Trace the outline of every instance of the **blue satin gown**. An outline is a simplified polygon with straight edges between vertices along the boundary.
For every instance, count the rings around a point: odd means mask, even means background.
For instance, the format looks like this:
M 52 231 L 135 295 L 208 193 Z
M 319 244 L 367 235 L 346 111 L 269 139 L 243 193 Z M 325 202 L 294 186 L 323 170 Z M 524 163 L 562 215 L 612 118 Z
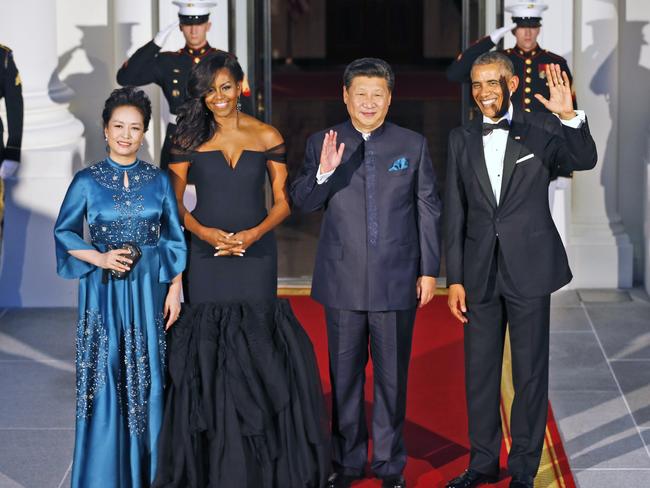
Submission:
M 121 166 L 108 158 L 77 173 L 68 189 L 55 226 L 57 272 L 64 278 L 79 279 L 79 314 L 76 343 L 76 433 L 72 477 L 72 488 L 137 488 L 149 486 L 156 472 L 158 438 L 162 420 L 165 356 L 163 308 L 169 282 L 186 267 L 186 247 L 177 212 L 176 201 L 167 175 L 151 164 L 138 160 L 130 166 Z M 73 257 L 68 251 L 94 249 L 104 252 L 109 244 L 120 244 L 133 241 L 141 248 L 142 256 L 127 278 L 120 280 L 110 278 L 107 283 L 102 283 L 102 269 Z M 88 223 L 91 243 L 84 241 L 84 220 Z M 124 173 L 128 175 L 128 189 L 124 183 Z

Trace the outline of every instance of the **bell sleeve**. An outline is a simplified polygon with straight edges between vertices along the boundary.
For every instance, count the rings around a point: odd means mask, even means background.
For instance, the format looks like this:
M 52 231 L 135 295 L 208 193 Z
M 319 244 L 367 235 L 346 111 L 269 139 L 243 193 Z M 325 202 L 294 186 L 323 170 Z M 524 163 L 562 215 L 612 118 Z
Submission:
M 67 191 L 60 209 L 54 229 L 55 246 L 58 276 L 68 279 L 80 278 L 94 270 L 96 266 L 72 256 L 68 251 L 75 250 L 97 250 L 83 239 L 83 225 L 87 207 L 86 188 L 81 173 L 77 173 Z
M 164 195 L 162 203 L 161 222 L 161 232 L 158 246 L 160 257 L 160 261 L 159 282 L 164 283 L 171 282 L 173 278 L 185 269 L 187 256 L 187 248 L 183 231 L 179 220 L 177 204 L 175 196 L 167 174 L 161 173 L 163 180 L 163 185 Z

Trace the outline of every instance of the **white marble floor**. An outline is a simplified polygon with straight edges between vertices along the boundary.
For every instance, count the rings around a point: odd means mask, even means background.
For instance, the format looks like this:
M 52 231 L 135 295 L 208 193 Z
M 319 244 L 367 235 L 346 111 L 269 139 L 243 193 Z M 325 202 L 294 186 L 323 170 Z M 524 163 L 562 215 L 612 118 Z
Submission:
M 610 488 L 614 486 L 650 487 L 650 299 L 641 291 L 601 291 L 582 290 L 558 292 L 552 299 L 550 355 L 550 399 L 574 476 L 580 488 Z

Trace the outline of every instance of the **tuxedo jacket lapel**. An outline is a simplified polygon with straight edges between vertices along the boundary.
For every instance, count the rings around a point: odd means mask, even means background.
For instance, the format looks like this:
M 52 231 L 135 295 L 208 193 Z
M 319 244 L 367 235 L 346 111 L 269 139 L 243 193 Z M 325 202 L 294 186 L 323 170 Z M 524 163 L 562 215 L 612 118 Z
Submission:
M 516 162 L 524 146 L 521 141 L 524 141 L 529 128 L 529 124 L 526 124 L 521 113 L 515 109 L 513 113 L 513 117 L 511 123 L 511 127 L 509 131 L 504 159 L 503 174 L 500 195 L 499 203 L 502 204 L 506 195 L 510 181 L 516 165 Z
M 468 129 L 467 145 L 471 164 L 477 177 L 481 187 L 492 207 L 496 208 L 497 204 L 492 189 L 485 160 L 482 135 L 482 116 L 477 116 L 471 123 Z

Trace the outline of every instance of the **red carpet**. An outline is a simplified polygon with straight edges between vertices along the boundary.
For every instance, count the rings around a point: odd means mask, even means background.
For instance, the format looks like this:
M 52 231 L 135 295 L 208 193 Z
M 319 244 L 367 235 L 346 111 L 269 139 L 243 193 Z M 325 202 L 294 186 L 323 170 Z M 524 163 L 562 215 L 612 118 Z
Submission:
M 446 482 L 466 468 L 468 461 L 468 446 L 465 403 L 462 329 L 448 312 L 445 296 L 436 296 L 432 303 L 418 312 L 415 329 L 408 389 L 407 418 L 404 432 L 409 456 L 405 474 L 409 488 L 442 488 Z M 294 311 L 314 343 L 326 396 L 330 391 L 328 368 L 326 330 L 322 307 L 307 296 L 292 296 L 290 300 Z M 544 488 L 558 487 L 575 488 L 561 444 L 560 438 L 551 414 L 547 435 L 555 462 L 547 468 L 553 479 L 543 484 Z M 372 372 L 369 367 L 366 388 L 367 409 L 372 405 Z M 355 484 L 353 488 L 368 488 L 381 486 L 379 481 L 370 479 Z M 499 484 L 489 485 L 498 488 L 507 488 L 509 479 L 505 477 Z M 502 454 L 502 467 L 506 457 Z

